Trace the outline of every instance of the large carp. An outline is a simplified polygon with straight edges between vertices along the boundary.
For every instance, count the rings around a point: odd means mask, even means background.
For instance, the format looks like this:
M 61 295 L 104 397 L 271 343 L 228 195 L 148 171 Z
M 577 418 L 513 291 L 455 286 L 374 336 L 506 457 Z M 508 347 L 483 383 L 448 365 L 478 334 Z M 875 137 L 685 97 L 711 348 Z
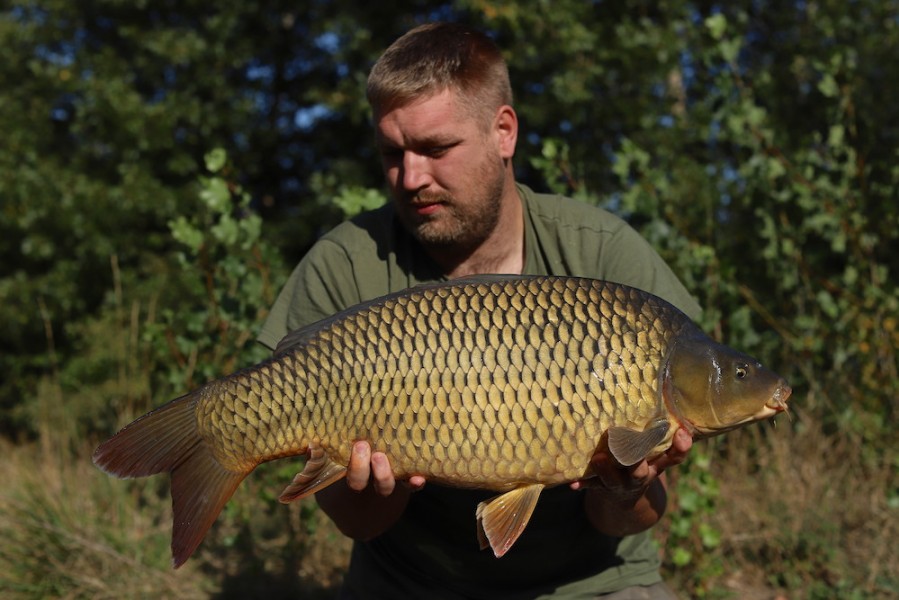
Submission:
M 504 492 L 476 509 L 480 537 L 501 557 L 525 528 L 542 489 L 591 476 L 588 462 L 602 442 L 623 466 L 657 455 L 669 448 L 676 428 L 684 427 L 696 437 L 711 436 L 783 411 L 791 391 L 785 381 L 750 357 L 711 340 L 682 312 L 656 296 L 620 284 L 570 277 L 489 276 L 422 286 L 366 302 L 285 336 L 271 360 L 214 381 L 139 418 L 96 449 L 94 463 L 119 478 L 170 472 L 174 517 L 172 549 L 176 568 L 189 558 L 241 481 L 261 462 L 307 453 L 305 468 L 281 494 L 282 502 L 303 498 L 345 477 L 353 442 L 366 439 L 375 451 L 385 451 L 398 478 L 420 475 L 439 484 Z

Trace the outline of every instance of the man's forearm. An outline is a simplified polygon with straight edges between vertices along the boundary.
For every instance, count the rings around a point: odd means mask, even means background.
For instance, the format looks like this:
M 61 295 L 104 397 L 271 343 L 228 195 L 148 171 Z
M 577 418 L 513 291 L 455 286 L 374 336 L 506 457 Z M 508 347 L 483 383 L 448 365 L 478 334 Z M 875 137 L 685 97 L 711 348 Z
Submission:
M 666 484 L 663 475 L 651 482 L 641 495 L 634 497 L 622 497 L 603 489 L 589 489 L 585 491 L 584 506 L 589 521 L 597 530 L 604 534 L 619 537 L 636 534 L 646 530 L 655 525 L 664 514 L 667 502 Z
M 343 480 L 318 492 L 315 497 L 320 507 L 335 523 L 342 533 L 353 539 L 363 541 L 369 540 L 387 531 L 400 517 L 407 505 L 412 491 L 406 486 L 399 484 L 389 496 L 381 496 L 370 486 L 359 492 L 350 489 Z

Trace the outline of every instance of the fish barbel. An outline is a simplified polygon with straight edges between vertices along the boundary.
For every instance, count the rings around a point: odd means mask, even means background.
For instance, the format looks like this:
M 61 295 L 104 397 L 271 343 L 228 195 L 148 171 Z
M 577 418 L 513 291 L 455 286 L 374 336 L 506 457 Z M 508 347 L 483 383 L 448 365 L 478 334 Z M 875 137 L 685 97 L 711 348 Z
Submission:
M 270 360 L 208 383 L 136 420 L 97 448 L 92 459 L 102 470 L 122 478 L 170 472 L 174 516 L 172 550 L 176 568 L 189 558 L 241 481 L 262 462 L 305 454 L 309 460 L 279 498 L 286 502 L 305 497 L 345 477 L 353 442 L 366 439 L 375 451 L 386 452 L 398 480 L 417 475 L 448 486 L 494 490 L 502 494 L 479 505 L 476 512 L 480 542 L 501 557 L 523 531 L 543 488 L 590 477 L 590 458 L 603 441 L 620 464 L 629 465 L 665 452 L 679 426 L 697 437 L 711 436 L 783 411 L 791 391 L 785 381 L 752 358 L 711 340 L 683 313 L 657 296 L 620 284 L 572 277 L 487 276 L 421 286 L 364 303 L 285 336 Z

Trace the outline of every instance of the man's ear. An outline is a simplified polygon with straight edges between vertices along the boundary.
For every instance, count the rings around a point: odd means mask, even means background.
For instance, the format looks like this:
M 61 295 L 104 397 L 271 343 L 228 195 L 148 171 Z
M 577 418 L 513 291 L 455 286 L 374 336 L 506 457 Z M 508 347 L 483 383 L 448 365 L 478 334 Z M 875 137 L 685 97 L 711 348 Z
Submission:
M 502 159 L 511 159 L 514 155 L 517 141 L 518 125 L 517 114 L 511 106 L 507 105 L 503 105 L 498 110 L 494 122 L 494 132 L 498 138 L 500 155 Z

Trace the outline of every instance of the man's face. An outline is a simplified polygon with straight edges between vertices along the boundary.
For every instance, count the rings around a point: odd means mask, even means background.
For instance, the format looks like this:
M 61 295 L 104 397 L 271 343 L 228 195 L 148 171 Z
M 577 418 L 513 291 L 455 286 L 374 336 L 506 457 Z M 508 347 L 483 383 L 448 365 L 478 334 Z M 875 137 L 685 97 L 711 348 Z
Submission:
M 392 109 L 376 117 L 376 139 L 386 177 L 391 190 L 398 215 L 405 226 L 426 246 L 456 251 L 471 251 L 483 242 L 496 227 L 504 187 L 505 169 L 498 136 L 493 126 L 486 130 L 484 124 L 456 106 L 455 93 L 448 91 Z

